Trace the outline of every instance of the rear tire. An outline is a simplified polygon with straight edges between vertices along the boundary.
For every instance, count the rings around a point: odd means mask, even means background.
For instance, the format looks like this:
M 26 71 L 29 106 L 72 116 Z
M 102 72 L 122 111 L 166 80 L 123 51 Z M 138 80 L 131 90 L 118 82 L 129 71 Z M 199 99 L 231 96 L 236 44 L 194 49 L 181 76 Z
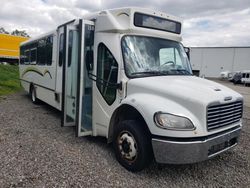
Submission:
M 150 133 L 145 128 L 142 123 L 139 122 L 134 120 L 126 120 L 119 123 L 118 126 L 115 131 L 115 135 L 113 143 L 116 157 L 119 163 L 128 170 L 133 172 L 140 171 L 150 164 L 153 158 L 151 139 Z
M 30 91 L 30 96 L 32 103 L 37 104 L 39 104 L 39 99 L 37 99 L 36 94 L 36 92 L 34 87 L 32 84 Z

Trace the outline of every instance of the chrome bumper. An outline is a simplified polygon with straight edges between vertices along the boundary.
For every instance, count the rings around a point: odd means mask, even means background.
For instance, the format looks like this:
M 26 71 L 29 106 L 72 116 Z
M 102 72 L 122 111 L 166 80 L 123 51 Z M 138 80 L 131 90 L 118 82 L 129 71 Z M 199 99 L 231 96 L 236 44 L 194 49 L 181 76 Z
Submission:
M 206 160 L 227 150 L 237 145 L 241 130 L 240 126 L 232 130 L 211 136 L 203 137 L 196 139 L 197 138 L 171 139 L 162 139 L 152 138 L 152 144 L 155 158 L 158 163 L 179 164 L 185 164 L 198 162 Z

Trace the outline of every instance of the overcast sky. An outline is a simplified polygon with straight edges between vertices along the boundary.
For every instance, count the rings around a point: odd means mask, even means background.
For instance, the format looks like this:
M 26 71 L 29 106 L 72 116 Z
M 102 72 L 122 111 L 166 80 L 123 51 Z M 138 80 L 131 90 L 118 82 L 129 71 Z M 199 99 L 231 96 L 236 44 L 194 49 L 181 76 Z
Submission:
M 182 18 L 184 22 L 183 31 L 183 43 L 187 46 L 250 46 L 250 0 L 122 0 L 39 0 L 1 0 L 0 13 L 0 26 L 10 31 L 14 29 L 26 30 L 32 37 L 53 29 L 58 25 L 68 21 L 74 18 L 79 17 L 89 12 L 94 12 L 99 10 L 119 7 L 132 6 L 144 7 L 169 13 Z

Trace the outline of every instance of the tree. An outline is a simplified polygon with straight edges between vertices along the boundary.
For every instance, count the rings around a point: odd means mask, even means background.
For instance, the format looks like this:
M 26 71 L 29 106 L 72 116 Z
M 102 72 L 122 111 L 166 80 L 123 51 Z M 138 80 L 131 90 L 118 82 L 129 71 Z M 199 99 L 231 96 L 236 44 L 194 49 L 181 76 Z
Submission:
M 9 34 L 8 30 L 7 32 L 3 27 L 0 27 L 0 33 L 7 34 Z
M 15 30 L 11 32 L 11 35 L 20 36 L 26 37 L 30 37 L 26 32 L 25 30 L 19 30 L 15 29 Z
M 17 36 L 30 37 L 25 30 L 18 30 L 16 29 L 11 32 L 11 33 L 7 31 L 2 27 L 0 27 L 0 33 L 13 35 Z

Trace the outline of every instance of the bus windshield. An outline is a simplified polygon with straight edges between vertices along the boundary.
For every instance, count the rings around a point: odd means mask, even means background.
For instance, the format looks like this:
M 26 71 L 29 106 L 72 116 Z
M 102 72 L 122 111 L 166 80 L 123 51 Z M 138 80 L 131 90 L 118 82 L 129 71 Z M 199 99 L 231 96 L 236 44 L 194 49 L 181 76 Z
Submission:
M 183 47 L 179 42 L 163 39 L 151 37 L 141 36 L 124 36 L 121 43 L 126 75 L 130 78 L 151 76 L 174 75 L 192 75 L 191 67 L 187 56 L 185 51 Z

